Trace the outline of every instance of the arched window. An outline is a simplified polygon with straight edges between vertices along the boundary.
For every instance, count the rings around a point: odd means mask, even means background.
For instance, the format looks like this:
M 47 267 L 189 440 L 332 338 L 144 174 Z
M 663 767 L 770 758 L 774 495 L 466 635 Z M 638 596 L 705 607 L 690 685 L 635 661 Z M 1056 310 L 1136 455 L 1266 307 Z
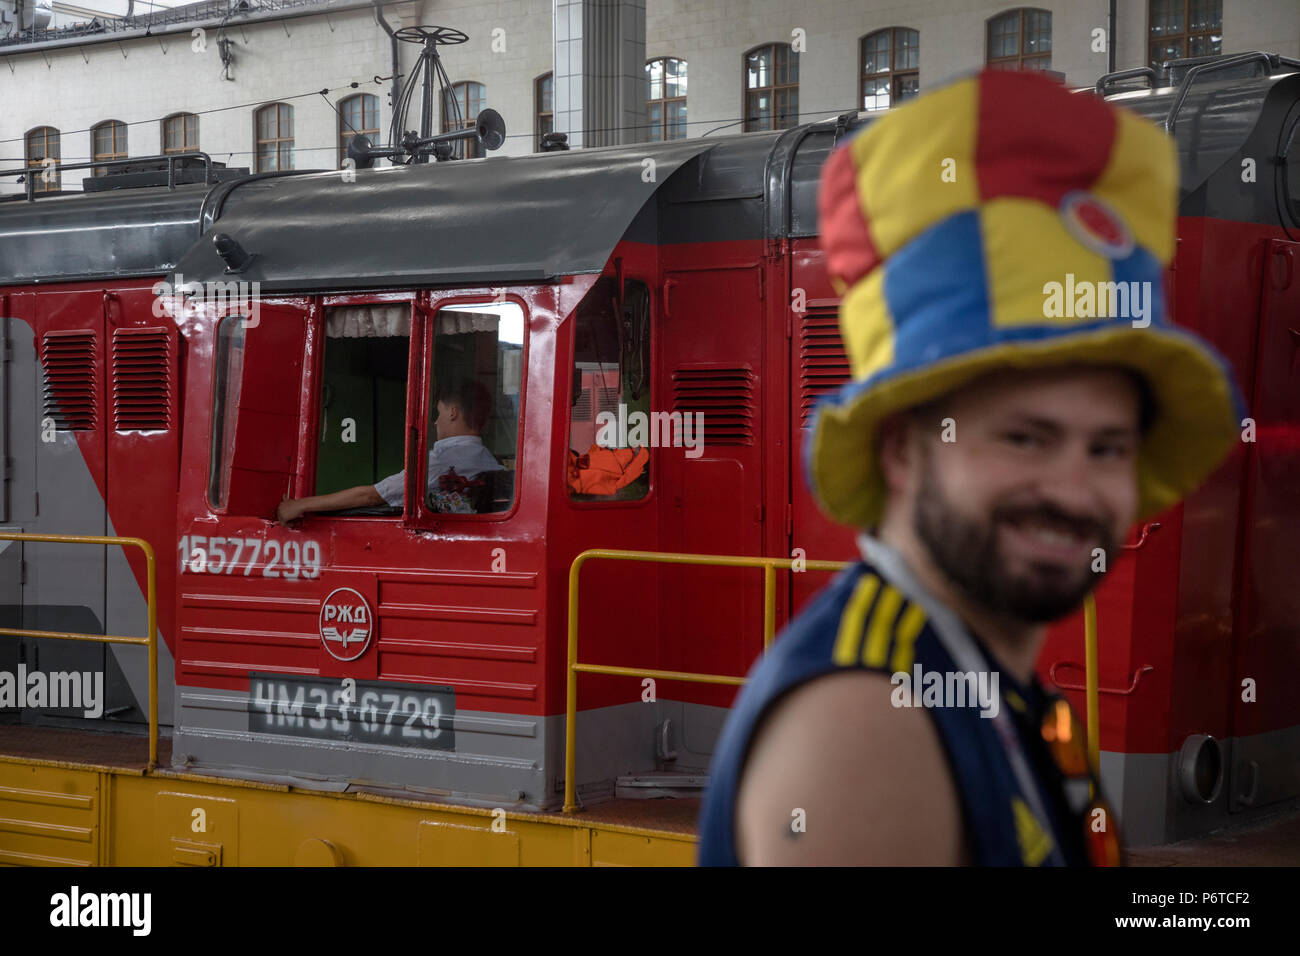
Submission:
M 1149 9 L 1150 64 L 1156 66 L 1170 59 L 1222 54 L 1222 0 L 1150 0 Z
M 995 16 L 987 21 L 987 64 L 994 69 L 1028 69 L 1051 70 L 1052 28 L 1052 15 L 1050 11 L 1028 8 L 1019 8 Z
M 744 54 L 744 131 L 788 128 L 798 123 L 798 54 L 793 52 L 789 44 L 766 44 Z
M 127 128 L 124 122 L 109 119 L 94 126 L 91 131 L 94 161 L 121 159 L 127 158 Z M 106 176 L 112 167 L 93 169 L 93 176 Z
M 339 162 L 340 168 L 347 154 L 347 148 L 354 135 L 365 135 L 374 144 L 378 141 L 379 131 L 379 98 L 375 95 L 367 93 L 359 93 L 350 96 L 341 101 L 338 108 L 339 146 Z
M 164 154 L 195 152 L 199 150 L 199 117 L 192 113 L 178 113 L 169 116 L 162 120 L 162 134 L 161 139 Z
M 26 134 L 25 143 L 26 165 L 35 169 L 30 175 L 34 177 L 34 192 L 58 191 L 61 187 L 61 176 L 58 170 L 60 157 L 60 132 L 53 127 L 44 126 L 33 129 Z M 46 160 L 54 161 L 47 164 Z
M 861 108 L 868 111 L 883 110 L 919 92 L 919 31 L 910 28 L 899 27 L 878 30 L 863 37 L 860 44 L 861 82 Z
M 442 116 L 442 132 L 448 132 L 465 128 L 473 128 L 478 114 L 485 105 L 485 86 L 481 83 L 469 81 L 454 83 L 444 98 Z M 453 155 L 465 158 L 479 158 L 482 154 L 478 142 L 473 139 L 454 142 Z
M 274 103 L 257 109 L 255 116 L 256 144 L 256 172 L 294 169 L 293 156 L 293 107 L 286 104 Z
M 650 60 L 646 66 L 648 86 L 647 103 L 647 113 L 650 141 L 660 141 L 687 138 L 687 60 L 664 57 Z
M 541 151 L 542 138 L 554 130 L 553 74 L 549 72 L 535 79 L 535 151 Z

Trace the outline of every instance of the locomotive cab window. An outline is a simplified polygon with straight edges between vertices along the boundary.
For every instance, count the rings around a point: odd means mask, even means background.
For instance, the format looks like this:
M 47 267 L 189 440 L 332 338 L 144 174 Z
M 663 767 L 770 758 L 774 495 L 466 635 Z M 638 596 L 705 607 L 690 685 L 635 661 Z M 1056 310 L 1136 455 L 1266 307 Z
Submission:
M 237 400 L 242 379 L 245 322 L 242 316 L 232 315 L 224 317 L 218 325 L 215 358 L 215 372 L 208 494 L 211 506 L 220 509 L 227 507 L 238 405 Z
M 566 484 L 571 501 L 620 501 L 644 499 L 649 489 L 650 447 L 654 443 L 648 432 L 656 420 L 651 414 L 649 376 L 650 354 L 650 300 L 647 286 L 631 279 L 623 283 L 621 302 L 617 283 L 612 278 L 600 278 L 579 306 L 576 315 L 573 382 Z
M 430 511 L 441 514 L 483 514 L 509 511 L 514 501 L 524 347 L 524 311 L 513 301 L 443 306 L 434 316 L 433 365 L 427 402 L 427 465 L 425 477 L 426 504 Z M 389 500 L 402 498 L 400 478 L 388 487 L 382 485 L 377 489 Z
M 302 377 L 307 311 L 302 301 L 280 303 L 262 301 L 253 312 L 223 315 L 216 325 L 211 407 L 208 500 L 213 509 L 231 514 L 271 518 L 292 483 L 299 431 Z
M 401 477 L 404 466 L 404 434 L 412 304 L 408 301 L 327 307 L 324 313 L 325 346 L 321 369 L 320 406 L 315 495 L 331 495 L 351 488 L 375 486 L 380 492 L 395 479 L 398 491 L 396 498 L 328 511 L 333 516 L 394 516 L 402 514 Z

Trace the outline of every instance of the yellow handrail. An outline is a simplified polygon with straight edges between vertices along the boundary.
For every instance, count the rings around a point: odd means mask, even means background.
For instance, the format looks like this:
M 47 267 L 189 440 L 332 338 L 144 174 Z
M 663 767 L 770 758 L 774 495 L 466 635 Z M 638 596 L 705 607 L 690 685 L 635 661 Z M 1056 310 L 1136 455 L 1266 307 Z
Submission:
M 141 548 L 145 555 L 147 571 L 147 595 L 148 637 L 106 635 L 5 628 L 0 628 L 0 635 L 123 644 L 146 645 L 148 652 L 149 696 L 149 758 L 147 770 L 153 770 L 157 765 L 158 729 L 157 696 L 157 615 L 155 555 L 151 546 L 145 539 L 130 537 L 40 534 L 0 532 L 0 540 L 6 540 L 80 544 L 113 544 L 123 546 L 131 545 Z
M 572 563 L 569 576 L 566 715 L 565 790 L 564 813 L 576 812 L 576 752 L 577 676 L 578 672 L 743 686 L 745 677 L 693 673 L 579 663 L 577 659 L 578 613 L 578 587 L 581 568 L 589 560 L 620 560 L 675 564 L 762 568 L 764 609 L 763 630 L 764 651 L 770 646 L 775 630 L 775 568 L 792 569 L 797 563 L 801 570 L 834 571 L 848 567 L 851 562 L 779 558 L 600 549 L 590 549 L 579 554 Z
M 1087 745 L 1089 761 L 1094 775 L 1099 776 L 1099 756 L 1100 752 L 1099 731 L 1099 684 L 1098 661 L 1098 631 L 1096 601 L 1091 591 L 1084 600 L 1085 646 L 1085 689 Z
M 749 567 L 761 567 L 764 572 L 764 651 L 770 646 L 775 626 L 775 568 L 791 569 L 797 562 L 808 570 L 824 571 L 841 570 L 851 562 L 600 549 L 590 549 L 579 554 L 572 563 L 569 576 L 567 685 L 566 695 L 565 799 L 563 809 L 566 813 L 576 812 L 576 750 L 577 674 L 581 672 L 743 686 L 745 678 L 741 677 L 586 664 L 577 662 L 578 606 L 578 587 L 580 570 L 586 561 L 594 559 L 640 561 L 656 563 Z M 1088 755 L 1094 774 L 1099 774 L 1099 750 L 1098 628 L 1095 598 L 1089 593 L 1084 602 L 1085 634 L 1085 694 Z

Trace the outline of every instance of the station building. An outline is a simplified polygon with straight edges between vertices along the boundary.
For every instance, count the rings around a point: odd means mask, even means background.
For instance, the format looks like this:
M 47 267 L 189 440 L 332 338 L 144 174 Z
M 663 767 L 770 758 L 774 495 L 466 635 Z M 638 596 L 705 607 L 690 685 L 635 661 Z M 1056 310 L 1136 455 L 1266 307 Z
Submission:
M 218 163 L 257 171 L 339 168 L 350 137 L 359 132 L 381 145 L 389 141 L 394 99 L 422 49 L 390 34 L 431 23 L 461 30 L 468 40 L 439 48 L 454 93 L 433 103 L 432 133 L 472 124 L 479 110 L 491 106 L 506 120 L 507 140 L 497 156 L 539 151 L 546 133 L 562 133 L 571 148 L 787 127 L 852 110 L 877 110 L 984 65 L 1050 71 L 1070 86 L 1090 87 L 1101 74 L 1186 57 L 1262 50 L 1300 57 L 1300 5 L 1290 0 L 1058 0 L 1027 8 L 980 0 L 811 0 L 794 8 L 782 0 L 497 0 L 488 3 L 440 0 L 379 4 L 357 0 L 216 0 L 173 6 L 122 0 L 91 0 L 87 7 L 44 0 L 0 0 L 0 77 L 9 93 L 0 123 L 0 157 L 5 168 L 202 151 Z M 36 188 L 78 190 L 85 170 L 44 177 Z M 419 128 L 419 94 L 405 125 Z M 0 182 L 0 194 L 24 188 L 9 177 Z M 476 143 L 458 145 L 460 155 L 477 155 Z

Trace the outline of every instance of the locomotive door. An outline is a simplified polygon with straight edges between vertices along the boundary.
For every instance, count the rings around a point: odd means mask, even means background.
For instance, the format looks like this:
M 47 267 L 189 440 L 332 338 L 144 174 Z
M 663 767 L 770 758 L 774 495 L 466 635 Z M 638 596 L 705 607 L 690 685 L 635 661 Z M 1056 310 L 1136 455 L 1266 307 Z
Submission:
M 39 417 L 34 456 L 37 504 L 35 520 L 24 530 L 50 534 L 104 535 L 106 531 L 106 411 L 103 294 L 98 291 L 82 292 L 47 292 L 35 296 L 35 354 L 38 364 L 30 406 Z M 24 629 L 106 634 L 106 595 L 105 546 L 38 542 L 26 542 L 24 552 L 27 572 L 23 589 Z M 106 675 L 104 643 L 23 638 L 22 659 L 29 671 L 72 672 Z M 42 709 L 44 716 L 84 717 L 87 708 Z
M 1300 335 L 1300 243 L 1271 240 L 1266 243 L 1253 402 L 1251 408 L 1256 424 L 1256 441 L 1250 446 L 1243 524 L 1244 555 L 1236 627 L 1236 680 L 1230 690 L 1234 697 L 1229 810 L 1239 811 L 1300 795 L 1300 698 L 1293 692 L 1294 676 L 1300 673 L 1300 591 L 1294 585 L 1295 568 L 1300 567 L 1300 540 L 1294 531 L 1300 524 Z M 1243 680 L 1254 680 L 1256 700 L 1243 702 Z
M 33 454 L 38 425 L 29 400 L 35 392 L 35 359 L 30 331 L 32 294 L 0 294 L 0 455 L 12 462 L 12 469 L 0 469 L 0 528 L 14 532 L 28 531 L 34 514 Z M 23 541 L 0 541 L 0 627 L 22 629 Z M 21 643 L 11 637 L 0 637 L 0 671 L 16 673 Z M 10 714 L 13 709 L 0 704 L 0 715 Z
M 155 315 L 156 297 L 149 286 L 110 293 L 104 297 L 105 423 L 108 503 L 107 534 L 145 537 L 155 546 L 157 595 L 169 594 L 175 582 L 175 563 L 168 559 L 175 540 L 175 510 L 156 507 L 156 502 L 176 500 L 179 453 L 178 333 L 174 319 Z M 148 627 L 147 601 L 144 596 L 145 560 L 138 548 L 105 548 L 106 626 L 111 634 L 144 635 Z M 107 649 L 109 672 L 105 677 L 106 714 L 117 721 L 148 722 L 148 657 L 145 648 L 115 645 Z M 161 635 L 171 633 L 164 605 L 160 607 L 159 674 L 173 674 L 171 651 Z M 172 681 L 158 681 L 160 723 L 172 724 Z
M 703 425 L 702 446 L 653 449 L 651 458 L 659 489 L 661 515 L 660 550 L 723 555 L 758 555 L 762 553 L 763 509 L 761 399 L 761 373 L 764 350 L 759 267 L 740 268 L 669 272 L 664 287 L 656 411 L 670 410 Z M 671 669 L 718 674 L 744 674 L 762 647 L 761 573 L 751 569 L 665 566 L 659 569 L 663 628 L 666 634 L 691 635 L 664 654 L 661 666 Z M 721 706 L 730 705 L 732 688 L 701 684 L 696 699 Z
M 305 299 L 285 303 L 261 301 L 251 316 L 233 309 L 216 321 L 211 366 L 189 380 L 186 408 L 199 408 L 185 446 L 197 465 L 182 473 L 177 534 L 180 538 L 177 615 L 177 683 L 192 687 L 247 690 L 250 671 L 275 669 L 291 656 L 295 671 L 309 673 L 316 670 L 318 642 L 285 640 L 281 635 L 301 632 L 302 607 L 315 608 L 318 599 L 310 582 L 319 578 L 326 539 L 282 530 L 274 522 L 277 505 L 291 490 L 302 461 L 299 445 L 308 312 Z M 202 703 L 182 688 L 178 719 L 187 728 L 212 719 Z

